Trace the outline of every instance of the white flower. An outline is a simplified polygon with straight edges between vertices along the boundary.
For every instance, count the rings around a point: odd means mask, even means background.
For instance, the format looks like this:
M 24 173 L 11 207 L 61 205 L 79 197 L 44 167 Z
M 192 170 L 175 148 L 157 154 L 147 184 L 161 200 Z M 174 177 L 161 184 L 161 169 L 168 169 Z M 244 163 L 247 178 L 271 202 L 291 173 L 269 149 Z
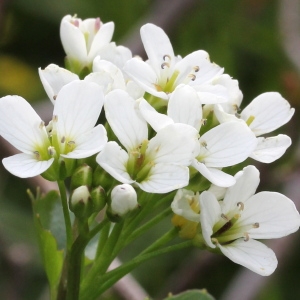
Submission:
M 199 140 L 200 151 L 197 157 L 193 161 L 192 166 L 211 182 L 220 187 L 227 187 L 233 185 L 235 181 L 234 177 L 222 171 L 221 168 L 232 166 L 241 162 L 248 158 L 255 148 L 257 143 L 255 136 L 247 126 L 238 122 L 228 122 L 219 125 L 211 129 L 202 135 Z
M 145 119 L 151 126 L 156 132 L 168 125 L 176 123 L 180 123 L 187 124 L 194 127 L 199 133 L 200 128 L 202 124 L 202 104 L 199 96 L 195 90 L 190 86 L 180 84 L 175 90 L 170 97 L 167 107 L 167 115 L 159 113 L 144 99 L 140 100 L 139 108 L 142 114 Z
M 275 269 L 277 265 L 277 260 L 273 251 L 260 242 L 253 239 L 266 239 L 279 238 L 295 232 L 299 228 L 300 222 L 299 214 L 293 202 L 283 195 L 275 192 L 262 192 L 255 194 L 256 189 L 259 183 L 259 171 L 253 166 L 249 166 L 236 174 L 236 184 L 226 190 L 224 201 L 218 201 L 213 193 L 205 191 L 200 196 L 200 219 L 202 230 L 202 235 L 207 246 L 211 248 L 219 248 L 222 253 L 236 263 L 240 264 L 261 275 L 270 275 Z
M 125 91 L 119 90 L 114 90 L 106 96 L 106 100 L 104 106 L 107 120 L 118 139 L 127 151 L 123 150 L 116 142 L 109 142 L 99 154 L 96 159 L 100 166 L 104 169 L 112 176 L 120 182 L 129 184 L 134 183 L 146 192 L 161 193 L 165 193 L 187 185 L 189 180 L 189 171 L 188 166 L 194 156 L 194 151 L 197 141 L 198 133 L 193 127 L 183 124 L 172 124 L 159 131 L 154 138 L 148 141 L 148 131 L 147 124 L 138 111 L 138 103 L 133 100 Z
M 219 85 L 212 86 L 210 83 L 213 78 L 223 72 L 223 69 L 209 61 L 209 57 L 207 53 L 201 50 L 193 52 L 182 59 L 174 55 L 173 49 L 169 39 L 165 32 L 160 28 L 152 24 L 147 24 L 141 27 L 141 36 L 143 44 L 149 60 L 145 62 L 138 58 L 132 58 L 124 65 L 124 71 L 142 87 L 147 92 L 155 96 L 166 100 L 169 98 L 168 94 L 172 93 L 177 86 L 182 83 L 192 85 L 197 91 L 201 97 L 203 103 L 217 103 L 226 101 L 227 92 L 225 88 Z
M 179 189 L 176 194 L 171 204 L 172 211 L 177 215 L 181 216 L 188 221 L 197 222 L 199 223 L 199 211 L 195 211 L 195 206 L 197 205 L 196 209 L 199 209 L 199 196 L 198 192 L 195 196 L 195 193 L 189 190 L 183 189 Z
M 101 58 L 102 60 L 106 60 L 111 62 L 119 68 L 122 69 L 127 61 L 132 58 L 132 54 L 129 48 L 122 46 L 117 46 L 113 41 L 105 46 L 101 49 Z
M 82 20 L 78 18 L 67 15 L 62 19 L 60 27 L 60 35 L 63 47 L 67 56 L 68 61 L 71 65 L 71 70 L 78 74 L 84 67 L 91 68 L 92 63 L 94 58 L 101 53 L 101 49 L 108 45 L 110 43 L 114 29 L 114 23 L 110 22 L 103 24 L 99 18 Z
M 240 121 L 245 122 L 257 137 L 258 142 L 256 147 L 250 157 L 258 161 L 266 163 L 270 163 L 280 158 L 291 144 L 291 139 L 286 135 L 279 134 L 279 135 L 272 137 L 258 137 L 271 132 L 286 124 L 292 117 L 295 110 L 289 106 L 291 105 L 278 93 L 274 92 L 267 92 L 269 93 L 264 93 L 255 98 L 240 114 L 240 119 L 226 111 L 223 106 L 217 105 L 215 107 L 215 113 L 220 123 L 231 121 Z
M 235 183 L 234 177 L 222 171 L 221 168 L 235 165 L 243 161 L 249 157 L 255 148 L 257 143 L 255 136 L 247 126 L 240 122 L 227 122 L 211 129 L 205 133 L 200 137 L 198 145 L 195 149 L 195 153 L 198 153 L 191 165 L 210 181 L 216 185 L 222 187 L 227 187 Z M 158 113 L 147 101 L 141 99 L 139 107 L 143 116 L 156 132 L 171 124 L 181 123 L 191 125 L 199 132 L 203 121 L 202 116 L 202 108 L 200 98 L 196 91 L 192 87 L 185 85 L 179 85 L 172 94 L 168 102 L 167 115 Z
M 75 159 L 88 157 L 100 151 L 107 141 L 106 132 L 102 125 L 94 126 L 98 118 L 103 105 L 104 98 L 100 88 L 96 84 L 79 81 L 74 81 L 62 87 L 57 96 L 53 114 L 53 118 L 48 127 L 50 131 L 49 136 L 43 122 L 26 100 L 18 96 L 7 96 L 0 99 L 0 135 L 9 142 L 22 153 L 3 159 L 3 164 L 8 171 L 17 176 L 23 178 L 36 176 L 44 172 L 51 167 L 48 171 L 50 178 L 57 179 L 59 170 L 59 162 L 64 160 L 67 171 L 69 162 L 68 158 Z
M 144 90 L 141 89 L 136 83 L 131 80 L 126 80 L 123 73 L 117 66 L 110 62 L 105 60 L 100 59 L 100 56 L 97 56 L 93 62 L 93 72 L 87 75 L 84 79 L 84 81 L 97 83 L 101 88 L 104 95 L 115 89 L 121 89 L 125 90 L 131 94 L 135 99 L 140 98 L 144 94 Z M 51 64 L 44 69 L 39 68 L 39 75 L 45 90 L 50 100 L 54 104 L 58 93 L 63 86 L 75 80 L 80 80 L 78 75 L 58 66 L 54 64 Z
M 71 72 L 54 64 L 50 64 L 44 69 L 39 68 L 38 70 L 41 81 L 48 96 L 52 103 L 55 104 L 56 96 L 57 98 L 58 93 L 63 86 L 75 80 L 79 79 L 78 75 Z

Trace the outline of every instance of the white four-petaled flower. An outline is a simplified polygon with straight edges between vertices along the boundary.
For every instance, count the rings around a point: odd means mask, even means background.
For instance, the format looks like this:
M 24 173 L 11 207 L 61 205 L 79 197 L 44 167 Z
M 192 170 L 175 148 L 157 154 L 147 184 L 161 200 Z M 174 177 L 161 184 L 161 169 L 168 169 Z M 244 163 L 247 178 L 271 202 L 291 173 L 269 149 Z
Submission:
M 259 181 L 259 171 L 253 166 L 248 166 L 235 175 L 236 181 L 235 185 L 227 189 L 223 201 L 218 201 L 213 193 L 206 191 L 200 194 L 200 219 L 203 237 L 207 246 L 211 248 L 219 248 L 222 253 L 234 262 L 244 266 L 257 273 L 264 276 L 269 275 L 276 269 L 277 264 L 277 260 L 273 251 L 262 243 L 254 239 L 266 239 L 279 238 L 290 234 L 298 230 L 300 223 L 300 218 L 293 202 L 285 196 L 279 193 L 273 192 L 260 192 L 255 194 Z
M 8 171 L 17 176 L 23 178 L 36 176 L 48 170 L 49 175 L 52 180 L 57 180 L 58 176 L 59 162 L 63 160 L 68 168 L 68 159 L 76 159 L 88 157 L 100 151 L 107 142 L 106 130 L 103 125 L 98 125 L 94 127 L 100 114 L 103 104 L 104 97 L 99 86 L 93 83 L 89 83 L 82 81 L 74 81 L 61 88 L 57 96 L 53 114 L 53 118 L 47 129 L 43 122 L 26 100 L 18 96 L 7 96 L 0 99 L 0 135 L 9 142 L 22 153 L 3 159 L 3 164 Z
M 188 167 L 193 159 L 198 137 L 198 132 L 191 126 L 183 124 L 171 124 L 158 131 L 152 139 L 148 140 L 148 131 L 147 124 L 141 115 L 138 108 L 138 102 L 129 96 L 125 91 L 119 90 L 115 90 L 107 95 L 104 106 L 107 119 L 115 135 L 127 151 L 123 149 L 114 141 L 108 142 L 96 159 L 100 166 L 104 169 L 112 176 L 120 182 L 130 184 L 134 183 L 140 187 L 144 191 L 152 193 L 165 193 L 186 186 L 189 181 L 189 171 Z
M 66 54 L 67 54 L 67 58 L 72 70 L 78 73 L 85 67 L 91 68 L 92 63 L 95 57 L 100 54 L 102 49 L 106 47 L 110 43 L 114 30 L 114 23 L 110 22 L 103 24 L 98 17 L 95 19 L 91 18 L 84 20 L 68 15 L 62 19 L 60 27 L 60 35 L 62 44 Z
M 193 86 L 201 97 L 203 103 L 215 103 L 226 102 L 227 92 L 225 87 L 217 84 L 212 87 L 211 81 L 217 76 L 223 73 L 223 69 L 209 61 L 209 57 L 206 51 L 200 50 L 194 52 L 183 58 L 174 55 L 173 49 L 169 39 L 165 32 L 160 28 L 153 24 L 147 24 L 141 27 L 141 37 L 149 61 L 145 62 L 138 58 L 133 58 L 125 62 L 124 71 L 142 87 L 147 92 L 159 98 L 167 100 L 169 96 L 179 84 L 187 84 Z

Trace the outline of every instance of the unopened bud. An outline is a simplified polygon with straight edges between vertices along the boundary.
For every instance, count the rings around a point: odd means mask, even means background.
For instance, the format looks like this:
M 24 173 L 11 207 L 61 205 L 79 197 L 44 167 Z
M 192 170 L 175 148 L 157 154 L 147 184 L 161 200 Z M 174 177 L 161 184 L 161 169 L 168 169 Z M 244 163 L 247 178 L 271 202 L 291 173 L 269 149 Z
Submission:
M 74 213 L 77 218 L 88 218 L 93 212 L 93 205 L 91 197 L 89 190 L 87 186 L 80 186 L 74 190 L 71 196 L 69 206 L 70 206 L 70 210 Z
M 100 186 L 99 186 L 95 188 L 90 192 L 93 203 L 93 208 L 94 212 L 98 212 L 104 208 L 106 204 L 106 194 L 104 189 Z
M 71 190 L 73 190 L 81 186 L 85 186 L 90 187 L 92 183 L 92 168 L 86 164 L 82 164 L 84 165 L 79 166 L 74 172 L 71 178 Z
M 112 184 L 112 181 L 114 181 L 114 178 L 98 165 L 95 170 L 93 174 L 93 186 L 101 186 L 105 189 L 109 190 Z
M 137 196 L 136 192 L 132 186 L 128 184 L 123 184 L 114 187 L 111 193 L 111 199 L 110 208 L 109 212 L 112 217 L 116 217 L 117 218 L 125 216 L 127 213 L 137 208 L 138 207 Z

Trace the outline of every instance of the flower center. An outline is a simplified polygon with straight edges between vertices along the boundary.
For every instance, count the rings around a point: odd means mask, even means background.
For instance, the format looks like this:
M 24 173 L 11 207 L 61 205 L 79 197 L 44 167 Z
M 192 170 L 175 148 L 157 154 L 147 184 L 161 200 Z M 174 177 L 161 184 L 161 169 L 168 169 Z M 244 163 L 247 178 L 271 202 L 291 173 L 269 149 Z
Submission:
M 238 201 L 236 209 L 231 210 L 227 215 L 221 214 L 221 218 L 219 222 L 215 224 L 213 230 L 214 234 L 212 236 L 212 241 L 215 243 L 228 244 L 239 238 L 244 238 L 245 242 L 249 240 L 249 235 L 248 230 L 255 228 L 259 228 L 259 223 L 255 222 L 254 224 L 250 224 L 242 225 L 237 222 L 240 218 L 243 210 L 244 210 L 244 203 Z
M 190 81 L 194 81 L 196 78 L 196 73 L 200 70 L 199 66 L 194 66 L 183 79 L 178 82 L 178 78 L 180 74 L 179 70 L 173 70 L 172 65 L 172 57 L 167 54 L 163 56 L 163 62 L 161 65 L 162 72 L 161 70 L 160 78 L 158 83 L 154 85 L 157 91 L 163 91 L 168 94 L 174 91 L 177 85 L 180 83 L 188 84 Z

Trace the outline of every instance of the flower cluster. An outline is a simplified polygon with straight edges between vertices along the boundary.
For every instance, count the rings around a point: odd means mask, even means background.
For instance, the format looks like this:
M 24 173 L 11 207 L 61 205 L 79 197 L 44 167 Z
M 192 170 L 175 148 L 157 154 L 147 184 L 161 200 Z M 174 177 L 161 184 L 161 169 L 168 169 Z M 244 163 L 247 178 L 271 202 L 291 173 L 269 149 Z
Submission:
M 74 171 L 84 162 L 91 164 L 93 178 L 90 183 L 74 188 L 70 208 L 74 207 L 74 213 L 93 198 L 91 188 L 100 185 L 102 195 L 105 188 L 108 207 L 107 211 L 121 218 L 138 207 L 137 191 L 154 194 L 161 194 L 178 191 L 171 206 L 174 213 L 173 223 L 182 238 L 193 239 L 195 245 L 205 249 L 218 250 L 235 262 L 241 264 L 262 275 L 268 275 L 276 269 L 277 262 L 273 251 L 254 239 L 276 238 L 292 233 L 300 227 L 300 217 L 291 200 L 278 193 L 262 192 L 254 195 L 259 181 L 259 173 L 255 167 L 249 166 L 235 175 L 230 173 L 229 168 L 243 162 L 249 158 L 265 163 L 270 163 L 280 158 L 291 144 L 290 138 L 282 134 L 270 137 L 265 136 L 288 122 L 295 111 L 279 93 L 271 92 L 260 95 L 241 111 L 242 96 L 237 81 L 224 73 L 224 69 L 210 61 L 208 53 L 200 49 L 184 57 L 175 55 L 170 40 L 162 29 L 152 24 L 141 26 L 141 37 L 148 58 L 145 62 L 139 57 L 133 57 L 130 50 L 111 41 L 115 24 L 111 22 L 103 24 L 99 18 L 83 20 L 66 15 L 61 22 L 60 35 L 66 55 L 66 69 L 53 64 L 39 70 L 40 79 L 49 98 L 54 106 L 53 117 L 47 126 L 23 98 L 16 96 L 7 96 L 0 99 L 0 135 L 21 152 L 3 160 L 4 167 L 13 174 L 23 178 L 41 175 L 50 180 L 62 180 L 73 175 Z M 89 213 L 79 214 L 86 217 L 95 211 L 91 208 Z

